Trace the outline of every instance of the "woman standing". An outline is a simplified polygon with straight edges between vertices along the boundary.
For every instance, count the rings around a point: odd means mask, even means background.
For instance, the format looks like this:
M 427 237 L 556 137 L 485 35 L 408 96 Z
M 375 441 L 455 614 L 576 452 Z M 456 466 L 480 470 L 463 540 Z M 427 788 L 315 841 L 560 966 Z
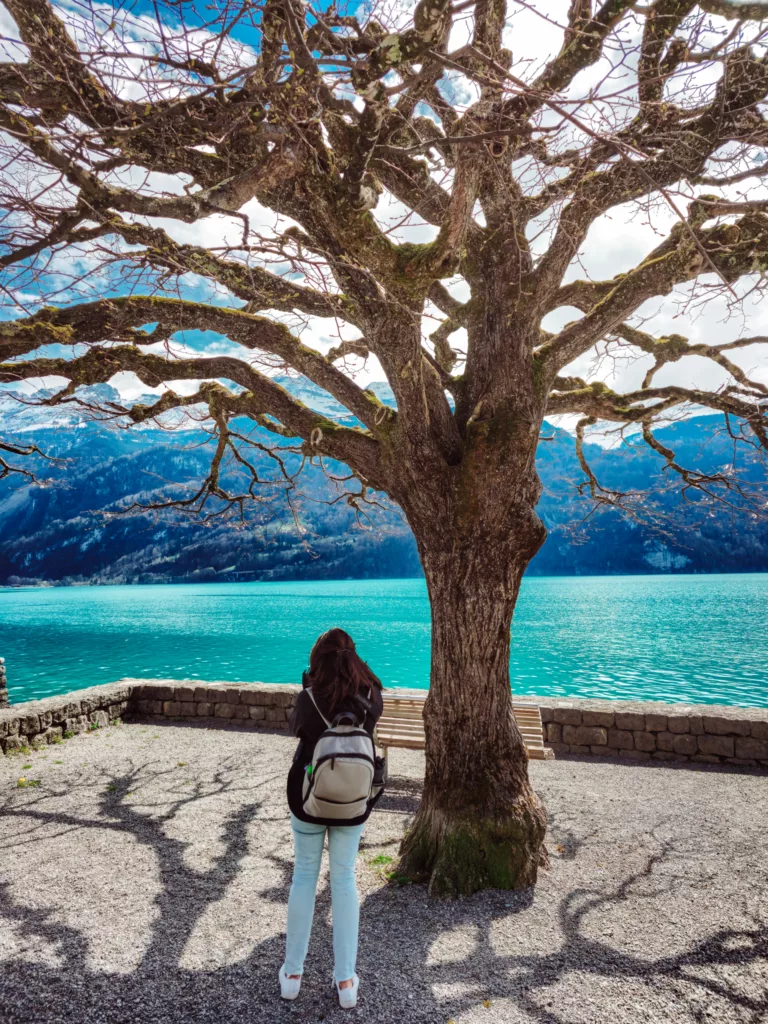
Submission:
M 358 942 L 359 906 L 355 875 L 355 863 L 362 832 L 375 800 L 368 801 L 362 814 L 344 820 L 313 817 L 306 812 L 305 800 L 313 766 L 313 754 L 318 740 L 340 716 L 353 720 L 371 736 L 383 707 L 380 681 L 360 658 L 351 637 L 342 629 L 334 628 L 320 636 L 312 649 L 308 671 L 302 681 L 304 686 L 290 720 L 290 728 L 300 741 L 288 778 L 288 798 L 294 842 L 295 864 L 288 905 L 285 961 L 279 972 L 281 995 L 285 1000 L 298 997 L 313 919 L 316 889 L 326 831 L 328 836 L 333 924 L 334 978 L 341 1007 L 350 1008 L 356 1005 L 359 980 L 355 970 Z

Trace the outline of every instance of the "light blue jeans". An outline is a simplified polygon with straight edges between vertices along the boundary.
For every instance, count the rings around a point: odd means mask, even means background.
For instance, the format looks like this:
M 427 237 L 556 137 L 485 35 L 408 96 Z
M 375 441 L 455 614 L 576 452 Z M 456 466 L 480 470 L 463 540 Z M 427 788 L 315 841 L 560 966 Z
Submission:
M 302 822 L 291 814 L 295 856 L 293 878 L 288 902 L 286 948 L 284 970 L 287 975 L 302 974 L 309 943 L 314 913 L 316 891 L 326 830 L 328 837 L 333 925 L 334 979 L 338 982 L 351 979 L 355 971 L 358 942 L 359 918 L 359 904 L 355 876 L 355 863 L 364 826 L 327 826 Z

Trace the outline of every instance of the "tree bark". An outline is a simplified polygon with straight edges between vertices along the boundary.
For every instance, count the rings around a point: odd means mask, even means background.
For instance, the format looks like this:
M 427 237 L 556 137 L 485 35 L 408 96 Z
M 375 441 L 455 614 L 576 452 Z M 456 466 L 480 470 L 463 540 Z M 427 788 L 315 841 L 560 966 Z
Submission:
M 430 692 L 425 706 L 426 770 L 422 802 L 401 847 L 400 873 L 415 879 L 428 880 L 432 895 L 468 894 L 482 888 L 520 889 L 536 883 L 538 867 L 545 863 L 546 811 L 530 786 L 524 744 L 513 717 L 509 666 L 511 622 L 523 572 L 545 537 L 543 526 L 530 508 L 518 513 L 516 528 L 503 536 L 488 536 L 478 523 L 466 543 L 456 545 L 456 535 L 436 532 L 418 538 L 430 596 L 432 616 L 432 659 Z

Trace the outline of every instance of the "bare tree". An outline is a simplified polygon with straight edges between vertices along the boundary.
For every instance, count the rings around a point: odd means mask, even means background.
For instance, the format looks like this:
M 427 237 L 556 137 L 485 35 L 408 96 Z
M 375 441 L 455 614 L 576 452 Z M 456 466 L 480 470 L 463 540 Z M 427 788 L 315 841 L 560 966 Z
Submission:
M 403 844 L 401 872 L 430 878 L 434 893 L 530 885 L 544 856 L 545 812 L 529 785 L 525 751 L 510 711 L 510 626 L 523 572 L 544 540 L 535 459 L 544 415 L 575 414 L 579 443 L 590 424 L 634 425 L 687 488 L 717 486 L 656 439 L 653 426 L 678 409 L 705 407 L 722 413 L 736 438 L 768 450 L 768 387 L 744 366 L 744 352 L 763 337 L 693 345 L 683 335 L 655 336 L 643 303 L 674 292 L 688 313 L 718 295 L 733 305 L 761 286 L 768 263 L 768 194 L 761 188 L 768 131 L 765 3 L 609 0 L 537 5 L 519 0 L 420 0 L 409 17 L 396 6 L 348 14 L 303 0 L 215 1 L 202 21 L 195 5 L 154 3 L 154 17 L 127 14 L 87 0 L 57 12 L 46 0 L 4 0 L 19 32 L 5 41 L 12 60 L 0 66 L 5 290 L 14 318 L 0 325 L 1 382 L 63 378 L 56 402 L 77 397 L 77 389 L 127 371 L 163 392 L 155 404 L 110 410 L 133 423 L 182 407 L 206 405 L 219 446 L 204 492 L 223 497 L 218 475 L 234 417 L 245 416 L 280 438 L 298 438 L 303 455 L 345 462 L 365 488 L 383 491 L 401 506 L 417 539 L 432 606 L 432 678 L 426 709 L 427 766 L 423 801 Z M 633 270 L 608 280 L 574 279 L 573 271 L 593 222 L 616 207 L 629 205 L 672 226 Z M 572 364 L 592 351 L 645 359 L 646 379 L 628 394 L 574 375 Z M 559 52 L 539 63 L 506 48 L 521 10 L 562 31 Z M 348 409 L 360 425 L 344 426 L 299 401 L 273 378 L 281 366 L 307 378 Z M 654 380 L 658 371 L 691 356 L 716 363 L 728 381 L 714 390 Z M 377 360 L 395 395 L 391 410 L 354 378 L 365 360 Z M 230 339 L 227 352 L 178 350 L 178 333 L 197 329 Z M 314 317 L 336 322 L 340 343 L 328 352 L 299 339 Z M 573 307 L 575 319 L 552 332 L 541 322 L 561 307 Z M 427 241 L 403 241 L 396 231 L 409 217 Z M 214 224 L 220 224 L 220 244 L 198 244 Z M 393 226 L 380 214 L 385 202 L 404 219 Z M 597 496 L 601 491 L 579 445 L 586 477 Z M 193 393 L 171 382 L 200 381 Z

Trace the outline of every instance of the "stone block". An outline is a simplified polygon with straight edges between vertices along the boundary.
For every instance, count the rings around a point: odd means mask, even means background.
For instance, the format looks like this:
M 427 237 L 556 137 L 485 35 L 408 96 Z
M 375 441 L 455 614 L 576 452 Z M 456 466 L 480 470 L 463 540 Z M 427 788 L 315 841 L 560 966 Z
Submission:
M 36 734 L 40 731 L 39 724 L 39 716 L 35 714 L 28 714 L 19 719 L 19 734 L 29 736 Z
M 26 745 L 22 737 L 16 734 L 7 736 L 2 742 L 4 752 L 7 754 L 13 753 L 20 750 L 24 746 Z
M 181 713 L 181 702 L 173 700 L 165 700 L 162 704 L 163 714 L 167 717 L 179 717 Z
M 563 726 L 553 721 L 546 724 L 546 737 L 549 742 L 561 743 L 563 738 L 562 735 Z
M 648 732 L 653 732 L 655 733 L 667 731 L 667 716 L 655 713 L 645 715 L 645 730 Z
M 582 745 L 590 747 L 593 745 L 607 745 L 607 739 L 608 733 L 606 729 L 598 726 L 575 726 L 565 725 L 563 728 L 563 741 L 570 744 Z
M 656 734 L 656 745 L 658 750 L 664 752 L 670 752 L 674 751 L 674 744 L 675 734 L 668 732 L 661 732 Z
M 751 736 L 756 739 L 768 740 L 768 720 L 766 721 L 751 721 Z
M 239 720 L 249 719 L 250 708 L 245 705 L 239 704 L 235 706 L 236 713 L 235 714 L 235 718 Z
M 266 721 L 272 723 L 279 723 L 283 725 L 285 724 L 285 719 L 284 710 L 281 708 L 276 708 L 272 707 L 270 708 L 266 708 Z
M 259 691 L 251 690 L 242 690 L 240 693 L 240 702 L 245 705 L 250 706 L 255 706 L 260 703 L 259 698 L 261 695 Z
M 711 735 L 727 735 L 749 736 L 751 730 L 749 721 L 734 719 L 718 716 L 703 716 L 702 720 L 705 733 Z
M 650 752 L 631 749 L 619 749 L 618 754 L 619 758 L 635 761 L 645 761 L 650 760 L 651 756 Z
M 174 696 L 176 700 L 183 702 L 191 702 L 195 699 L 193 687 L 185 686 L 179 686 L 181 687 L 176 687 Z
M 612 748 L 617 750 L 624 749 L 634 749 L 634 738 L 631 732 L 616 728 L 608 729 L 607 738 L 607 745 Z
M 736 766 L 755 767 L 758 765 L 758 761 L 751 759 L 743 759 L 736 757 L 727 759 L 728 764 Z
M 256 721 L 264 721 L 266 718 L 266 708 L 262 706 L 251 706 L 247 709 L 249 710 L 250 719 Z
M 569 748 L 568 744 L 558 742 L 554 742 L 548 745 L 553 751 L 556 757 L 560 757 L 569 753 Z
M 209 717 L 215 715 L 215 706 L 212 704 L 205 701 L 199 701 L 196 706 L 196 715 L 200 717 Z
M 554 708 L 547 706 L 541 706 L 540 709 L 542 724 L 546 725 L 551 722 L 554 722 Z
M 627 730 L 632 731 L 645 729 L 645 716 L 640 713 L 629 712 L 623 713 L 617 712 L 615 716 L 615 723 L 617 728 L 621 730 Z
M 669 732 L 676 734 L 683 734 L 690 732 L 690 720 L 688 715 L 667 715 L 667 728 Z
M 590 749 L 591 753 L 595 756 L 610 757 L 615 756 L 616 751 L 606 745 L 593 745 Z
M 698 715 L 690 715 L 688 717 L 690 734 L 698 736 L 704 734 L 704 729 L 702 716 Z
M 605 728 L 613 727 L 615 717 L 614 712 L 585 710 L 582 713 L 582 724 L 585 726 L 593 726 Z
M 10 718 L 0 723 L 0 737 L 15 735 L 18 735 L 19 731 L 19 722 L 18 718 Z
M 675 761 L 683 759 L 683 755 L 678 755 L 671 751 L 665 750 L 658 750 L 652 754 L 652 759 L 662 761 Z
M 192 717 L 197 715 L 197 703 L 191 700 L 190 701 L 181 701 L 180 713 L 182 717 Z
M 291 706 L 294 701 L 294 695 L 291 693 L 275 689 L 275 693 L 269 694 L 272 698 L 271 703 L 273 707 L 288 708 Z
M 581 724 L 582 720 L 582 713 L 580 709 L 576 708 L 569 708 L 554 708 L 554 721 L 562 725 L 567 725 L 576 726 Z
M 65 711 L 65 718 L 72 718 L 80 716 L 83 713 L 81 701 L 77 700 L 70 702 L 63 706 L 63 710 Z
M 721 757 L 731 757 L 735 756 L 735 748 L 734 739 L 729 736 L 706 734 L 698 737 L 698 749 L 701 754 L 714 755 Z
M 632 734 L 634 735 L 635 750 L 651 752 L 656 751 L 656 739 L 654 734 L 646 731 L 636 731 Z
M 215 704 L 215 717 L 223 719 L 232 719 L 235 717 L 237 705 L 225 702 L 219 702 Z
M 738 737 L 735 742 L 735 757 L 747 759 L 768 759 L 768 739 L 763 740 L 750 737 Z
M 208 699 L 209 691 L 207 687 L 203 686 L 196 686 L 194 690 L 194 700 L 199 702 L 200 701 L 207 701 Z
M 41 735 L 48 744 L 54 743 L 62 739 L 63 735 L 63 730 L 61 726 L 51 726 Z
M 247 692 L 252 703 L 251 706 L 265 706 L 263 707 L 273 706 L 272 699 L 273 695 L 271 693 L 260 690 L 254 690 L 252 691 L 244 691 L 240 698 L 242 699 L 243 694 Z
M 155 699 L 163 701 L 171 701 L 175 699 L 175 687 L 167 686 L 154 686 L 152 695 Z
M 689 759 L 693 762 L 709 764 L 721 764 L 721 758 L 712 754 L 699 753 L 699 754 L 694 755 Z
M 696 755 L 697 749 L 697 740 L 695 736 L 688 734 L 679 734 L 674 737 L 673 744 L 673 749 L 675 753 L 688 756 Z
M 587 755 L 591 753 L 591 749 L 588 745 L 580 744 L 569 744 L 569 752 L 572 754 L 583 755 Z
M 91 722 L 96 724 L 101 727 L 107 727 L 109 724 L 109 718 L 107 712 L 103 710 L 94 710 L 89 717 Z
M 208 701 L 218 704 L 218 703 L 233 705 L 240 703 L 240 693 L 238 690 L 229 688 L 219 688 L 217 689 L 209 688 L 208 695 Z

